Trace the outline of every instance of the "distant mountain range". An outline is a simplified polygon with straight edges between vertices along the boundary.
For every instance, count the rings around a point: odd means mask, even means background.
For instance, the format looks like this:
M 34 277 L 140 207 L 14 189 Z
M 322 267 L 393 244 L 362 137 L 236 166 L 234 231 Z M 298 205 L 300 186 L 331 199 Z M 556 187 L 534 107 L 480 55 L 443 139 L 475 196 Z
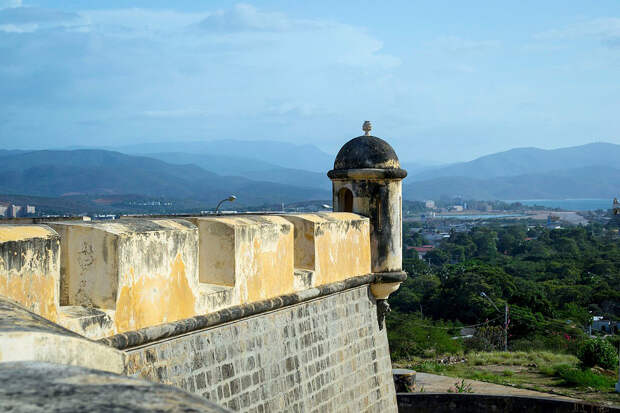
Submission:
M 179 199 L 191 199 L 214 203 L 232 194 L 237 194 L 239 205 L 279 204 L 281 202 L 330 198 L 330 192 L 301 186 L 285 185 L 271 182 L 257 181 L 241 177 L 218 175 L 191 164 L 185 165 L 174 165 L 155 159 L 139 156 L 133 156 L 111 151 L 92 150 L 53 151 L 46 150 L 17 153 L 0 152 L 0 162 L 2 169 L 0 176 L 0 193 L 45 196 L 136 194 L 157 197 Z
M 592 143 L 586 145 L 549 150 L 534 148 L 520 148 L 481 157 L 469 162 L 457 163 L 420 172 L 409 177 L 404 186 L 404 197 L 411 200 L 437 199 L 443 196 L 448 197 L 460 196 L 464 198 L 485 200 L 530 199 L 604 198 L 617 196 L 620 192 L 620 145 L 605 143 Z
M 486 179 L 463 177 L 441 177 L 406 183 L 403 189 L 405 198 L 412 200 L 439 199 L 443 197 L 452 198 L 457 196 L 466 199 L 489 200 L 542 199 L 567 199 L 612 198 L 620 192 L 620 169 L 603 166 L 599 167 L 586 167 L 506 177 L 498 177 Z
M 224 157 L 230 161 L 236 166 L 246 171 L 263 170 L 266 165 L 317 172 L 323 174 L 333 166 L 334 157 L 309 144 L 301 145 L 277 141 L 219 140 L 214 141 L 194 142 L 153 143 L 130 145 L 112 149 L 129 154 L 144 154 L 148 156 L 159 153 L 182 153 L 194 155 L 208 155 L 214 157 Z M 235 174 L 233 169 L 224 171 L 214 171 L 223 174 Z
M 572 168 L 578 168 L 594 166 L 606 166 L 614 168 L 620 168 L 620 145 L 605 143 L 593 143 L 585 145 L 549 150 L 534 148 L 518 148 L 477 158 L 468 162 L 456 163 L 420 172 L 410 177 L 415 180 L 425 180 L 440 177 L 466 177 L 483 179 L 512 176 L 536 174 Z
M 232 193 L 238 196 L 238 205 L 250 206 L 331 199 L 330 182 L 325 172 L 333 167 L 333 157 L 310 145 L 299 145 L 270 141 L 244 141 L 223 140 L 207 142 L 161 143 L 126 146 L 117 151 L 94 149 L 27 151 L 13 150 L 0 150 L 0 194 L 18 194 L 41 197 L 112 195 L 130 195 L 199 201 L 206 204 L 212 204 Z M 521 148 L 481 157 L 472 161 L 440 166 L 432 166 L 403 162 L 410 173 L 403 186 L 405 200 L 419 200 L 458 196 L 479 200 L 518 199 L 602 198 L 620 196 L 620 144 L 594 143 L 581 146 L 551 150 Z
M 323 172 L 316 172 L 308 170 L 289 168 L 255 159 L 222 155 L 203 154 L 199 153 L 195 154 L 172 152 L 152 153 L 144 155 L 173 164 L 194 164 L 206 170 L 223 175 L 232 175 L 241 176 L 253 180 L 273 182 L 288 185 L 308 187 L 327 191 L 331 191 L 331 184 L 325 173 L 330 167 Z

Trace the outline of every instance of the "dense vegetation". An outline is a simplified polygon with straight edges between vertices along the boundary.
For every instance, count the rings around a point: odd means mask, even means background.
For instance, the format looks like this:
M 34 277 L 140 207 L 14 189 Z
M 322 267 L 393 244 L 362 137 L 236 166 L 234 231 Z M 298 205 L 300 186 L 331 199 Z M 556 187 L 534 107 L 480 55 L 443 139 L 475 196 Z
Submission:
M 393 311 L 388 320 L 388 333 L 395 358 L 426 355 L 432 353 L 451 353 L 461 350 L 485 350 L 502 349 L 503 343 L 504 302 L 510 307 L 508 345 L 511 350 L 540 349 L 577 354 L 593 315 L 602 315 L 614 320 L 620 319 L 620 245 L 616 231 L 597 225 L 552 230 L 542 227 L 528 227 L 523 225 L 473 227 L 469 232 L 454 232 L 436 249 L 427 253 L 423 260 L 418 259 L 415 251 L 405 253 L 404 266 L 410 277 L 390 300 Z M 486 323 L 484 328 L 478 329 L 473 337 L 467 340 L 452 340 L 451 336 L 459 335 L 459 326 Z M 420 244 L 424 241 L 419 234 L 414 234 L 405 226 L 405 243 Z M 500 312 L 482 295 L 482 291 L 494 302 Z M 617 336 L 613 344 L 618 347 Z

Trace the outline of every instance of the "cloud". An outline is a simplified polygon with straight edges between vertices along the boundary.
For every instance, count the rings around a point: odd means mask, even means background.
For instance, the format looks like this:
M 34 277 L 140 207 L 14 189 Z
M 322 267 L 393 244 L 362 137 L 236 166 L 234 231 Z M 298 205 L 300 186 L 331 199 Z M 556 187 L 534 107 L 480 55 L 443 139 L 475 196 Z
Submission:
M 151 118 L 161 118 L 174 119 L 178 118 L 201 117 L 205 117 L 208 115 L 208 111 L 199 108 L 189 107 L 184 108 L 166 109 L 145 110 L 141 113 L 146 117 Z
M 305 56 L 306 67 L 323 66 L 332 64 L 369 67 L 374 66 L 386 68 L 399 66 L 400 58 L 382 53 L 383 43 L 367 34 L 363 28 L 326 20 L 294 19 L 282 13 L 272 12 L 264 12 L 248 4 L 240 4 L 229 10 L 212 13 L 194 26 L 198 35 L 206 35 L 212 41 L 228 44 L 232 52 L 241 49 L 258 51 L 266 57 L 256 59 L 255 53 L 245 54 L 252 57 L 251 65 L 261 65 L 261 61 L 271 65 L 280 63 L 286 65 L 291 64 L 291 58 Z M 273 60 L 267 58 L 273 55 Z
M 48 29 L 58 27 L 70 27 L 82 24 L 78 14 L 49 9 L 34 7 L 12 7 L 8 8 L 0 9 L 0 31 L 20 33 L 27 33 L 36 31 L 42 29 Z
M 462 52 L 481 51 L 499 48 L 501 45 L 499 41 L 495 40 L 472 40 L 463 38 L 456 36 L 440 36 L 430 43 L 430 46 L 453 53 L 456 52 Z
M 238 4 L 232 10 L 220 11 L 212 14 L 201 21 L 197 26 L 203 30 L 221 33 L 250 32 L 281 32 L 297 30 L 317 29 L 325 25 L 323 23 L 316 21 L 296 19 L 290 19 L 284 13 L 270 12 L 263 12 L 251 5 L 247 4 Z
M 20 0 L 0 0 L 0 9 L 9 8 L 19 7 L 22 5 L 22 1 Z
M 0 138 L 20 133 L 26 139 L 52 140 L 67 136 L 76 144 L 85 136 L 124 140 L 129 136 L 178 136 L 177 131 L 185 131 L 188 137 L 197 138 L 206 130 L 242 136 L 247 130 L 259 129 L 263 118 L 289 124 L 300 119 L 311 123 L 338 112 L 344 106 L 361 109 L 369 105 L 362 97 L 391 88 L 383 83 L 400 64 L 400 59 L 383 51 L 383 43 L 360 27 L 319 19 L 298 20 L 283 13 L 265 12 L 248 5 L 240 5 L 224 11 L 185 12 L 155 9 L 131 9 L 85 10 L 73 13 L 56 10 L 23 7 L 10 12 L 0 11 L 0 113 L 16 113 L 9 123 L 0 125 Z M 272 131 L 262 128 L 265 137 L 273 138 Z M 300 130 L 310 130 L 305 125 L 299 124 Z M 380 105 L 376 98 L 371 105 Z
M 596 39 L 606 46 L 612 48 L 617 48 L 620 44 L 620 18 L 614 17 L 603 17 L 580 22 L 570 25 L 560 29 L 553 29 L 534 35 L 534 39 L 546 41 L 562 41 L 583 38 L 589 38 Z

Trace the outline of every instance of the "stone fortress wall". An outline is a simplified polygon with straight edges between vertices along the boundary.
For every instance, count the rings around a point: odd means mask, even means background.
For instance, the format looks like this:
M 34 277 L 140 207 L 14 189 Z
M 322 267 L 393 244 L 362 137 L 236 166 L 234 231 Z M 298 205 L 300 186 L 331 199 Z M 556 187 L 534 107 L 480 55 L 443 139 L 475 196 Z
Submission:
M 291 411 L 296 412 L 395 412 L 397 408 L 384 320 L 388 297 L 407 276 L 402 271 L 401 242 L 401 180 L 406 176 L 392 148 L 383 140 L 369 135 L 370 124 L 364 124 L 365 135 L 354 139 L 341 148 L 329 177 L 333 180 L 335 212 L 308 214 L 251 214 L 153 218 L 127 218 L 110 221 L 53 221 L 19 225 L 0 225 L 0 362 L 40 372 L 52 367 L 27 363 L 48 363 L 126 375 L 170 385 L 197 394 L 234 411 L 261 412 Z M 70 375 L 91 374 L 86 371 L 71 370 Z
M 171 385 L 202 396 L 237 411 L 395 411 L 396 405 L 386 333 L 379 328 L 375 300 L 368 286 L 375 280 L 371 273 L 370 230 L 369 219 L 349 212 L 289 215 L 245 215 L 155 219 L 146 218 L 109 221 L 73 221 L 20 225 L 0 225 L 0 296 L 5 297 L 5 317 L 37 319 L 48 327 L 37 333 L 13 320 L 10 331 L 0 331 L 0 362 L 37 360 L 105 370 Z M 179 333 L 173 332 L 202 317 L 211 320 L 218 316 L 215 322 L 192 325 Z M 157 333 L 164 328 L 172 329 L 173 333 Z

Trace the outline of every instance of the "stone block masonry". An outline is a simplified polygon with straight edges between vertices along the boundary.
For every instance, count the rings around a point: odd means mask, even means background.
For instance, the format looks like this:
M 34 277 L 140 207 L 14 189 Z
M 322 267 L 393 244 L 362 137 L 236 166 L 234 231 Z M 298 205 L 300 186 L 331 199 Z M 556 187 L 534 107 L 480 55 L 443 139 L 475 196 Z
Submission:
M 378 330 L 376 307 L 367 285 L 358 287 L 267 313 L 147 345 L 127 351 L 127 374 L 173 385 L 208 398 L 235 411 L 258 412 L 397 412 L 396 401 L 392 378 L 387 337 L 384 330 Z

